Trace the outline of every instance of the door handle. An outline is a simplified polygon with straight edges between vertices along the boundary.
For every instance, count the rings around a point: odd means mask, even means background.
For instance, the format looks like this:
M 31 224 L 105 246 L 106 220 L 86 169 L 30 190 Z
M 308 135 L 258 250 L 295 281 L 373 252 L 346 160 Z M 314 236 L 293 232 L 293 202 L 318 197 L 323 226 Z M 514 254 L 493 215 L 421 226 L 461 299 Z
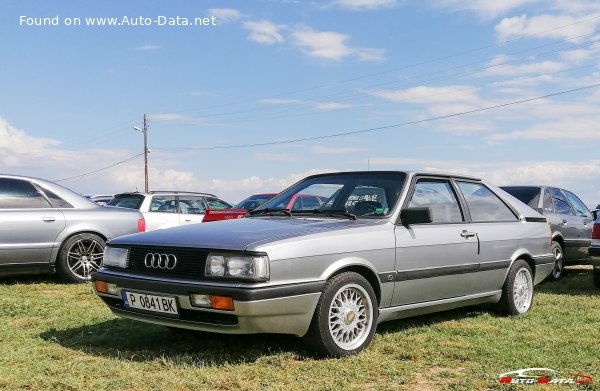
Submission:
M 461 237 L 467 238 L 476 236 L 476 234 L 475 232 L 471 232 L 464 230 L 460 233 Z
M 566 219 L 562 219 L 562 221 L 563 225 L 567 225 L 567 220 Z
M 185 219 L 185 222 L 190 222 L 193 220 L 189 219 Z
M 47 223 L 51 223 L 56 221 L 56 218 L 52 217 L 42 217 L 42 220 Z

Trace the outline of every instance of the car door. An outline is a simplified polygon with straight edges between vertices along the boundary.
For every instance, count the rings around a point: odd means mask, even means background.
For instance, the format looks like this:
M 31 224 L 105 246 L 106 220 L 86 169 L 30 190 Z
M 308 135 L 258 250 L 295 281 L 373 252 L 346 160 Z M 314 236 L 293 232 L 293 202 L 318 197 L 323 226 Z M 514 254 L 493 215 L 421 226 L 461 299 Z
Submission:
M 184 225 L 198 223 L 202 222 L 206 213 L 206 205 L 203 197 L 199 196 L 183 195 L 178 195 L 179 203 L 179 219 L 180 225 Z
M 472 292 L 476 283 L 476 276 L 479 266 L 477 258 L 478 241 L 476 235 L 470 231 L 470 227 L 465 218 L 465 214 L 458 198 L 456 189 L 448 178 L 418 177 L 413 180 L 404 208 L 423 207 L 430 207 L 433 221 L 425 224 L 397 225 L 395 229 L 396 243 L 396 281 L 391 305 L 402 305 L 462 296 Z
M 466 204 L 470 225 L 469 231 L 476 233 L 478 241 L 477 257 L 479 264 L 479 269 L 473 287 L 474 293 L 486 293 L 502 289 L 507 271 L 511 263 L 514 252 L 523 245 L 525 247 L 529 244 L 523 239 L 529 236 L 528 232 L 529 227 L 521 223 L 517 214 L 488 187 L 481 182 L 456 179 L 456 183 Z
M 52 208 L 48 201 L 33 184 L 24 179 L 0 178 L 0 266 L 40 263 L 46 264 L 50 262 L 51 253 L 55 245 L 56 238 L 65 226 L 65 217 L 58 209 Z
M 149 208 L 148 212 L 144 214 L 146 222 L 146 230 L 148 231 L 178 226 L 180 225 L 176 196 L 174 195 L 151 195 L 152 199 Z
M 567 260 L 579 259 L 582 251 L 582 244 L 580 238 L 580 233 L 583 229 L 583 224 L 580 218 L 576 216 L 571 206 L 563 192 L 558 188 L 550 187 L 546 189 L 551 196 L 554 212 L 548 214 L 548 218 L 554 224 L 558 224 L 564 240 L 565 245 L 564 254 L 564 259 Z
M 593 226 L 593 218 L 591 213 L 587 207 L 576 195 L 569 191 L 562 189 L 563 193 L 566 197 L 575 213 L 574 219 L 576 222 L 576 236 L 575 240 L 578 245 L 577 258 L 584 259 L 588 257 L 588 249 L 591 243 L 591 238 Z

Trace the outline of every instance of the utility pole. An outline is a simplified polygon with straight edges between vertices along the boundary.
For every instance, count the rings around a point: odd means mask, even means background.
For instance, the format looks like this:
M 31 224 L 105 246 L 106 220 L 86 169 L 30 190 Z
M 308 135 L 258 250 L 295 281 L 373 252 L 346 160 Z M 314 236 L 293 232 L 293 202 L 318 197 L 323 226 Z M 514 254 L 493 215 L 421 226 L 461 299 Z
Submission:
M 148 125 L 147 116 L 148 115 L 144 114 L 143 121 L 144 144 L 144 162 L 145 184 L 145 191 L 147 194 L 149 190 L 148 177 L 148 150 L 147 143 Z
M 149 151 L 147 145 L 148 122 L 146 113 L 144 114 L 143 121 L 143 130 L 136 126 L 133 127 L 134 130 L 144 133 L 144 166 L 145 180 L 145 184 L 144 188 L 146 193 L 149 191 L 148 178 L 148 153 Z

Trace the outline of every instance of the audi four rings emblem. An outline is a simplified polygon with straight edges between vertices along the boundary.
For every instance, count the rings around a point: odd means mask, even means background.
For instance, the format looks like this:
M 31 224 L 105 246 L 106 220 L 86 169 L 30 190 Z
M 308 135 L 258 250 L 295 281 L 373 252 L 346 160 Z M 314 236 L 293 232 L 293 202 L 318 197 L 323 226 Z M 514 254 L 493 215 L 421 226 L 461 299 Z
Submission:
M 170 254 L 148 253 L 144 259 L 144 264 L 147 268 L 162 269 L 171 270 L 175 268 L 177 261 L 176 255 Z

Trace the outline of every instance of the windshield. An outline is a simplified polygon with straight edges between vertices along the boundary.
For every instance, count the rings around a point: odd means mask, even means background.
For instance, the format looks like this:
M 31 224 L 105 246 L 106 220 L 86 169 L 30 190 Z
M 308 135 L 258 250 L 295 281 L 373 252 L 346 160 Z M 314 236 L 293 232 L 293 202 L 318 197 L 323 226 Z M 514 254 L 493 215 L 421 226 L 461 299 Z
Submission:
M 144 195 L 140 194 L 116 194 L 106 205 L 126 208 L 133 209 L 139 209 L 144 199 Z
M 406 174 L 399 172 L 361 172 L 357 173 L 343 173 L 323 175 L 308 178 L 294 185 L 259 207 L 254 211 L 266 210 L 289 209 L 293 214 L 314 213 L 333 211 L 351 214 L 357 217 L 380 217 L 389 215 L 397 203 L 406 179 Z

